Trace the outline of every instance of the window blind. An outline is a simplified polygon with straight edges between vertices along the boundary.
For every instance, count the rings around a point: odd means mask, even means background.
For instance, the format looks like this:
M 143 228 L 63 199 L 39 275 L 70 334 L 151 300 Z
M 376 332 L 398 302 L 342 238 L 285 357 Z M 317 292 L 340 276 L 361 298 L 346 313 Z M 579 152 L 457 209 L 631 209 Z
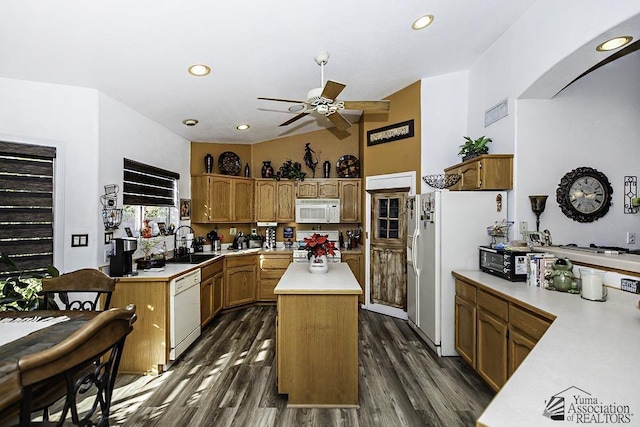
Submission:
M 128 205 L 151 206 L 177 206 L 177 180 L 179 180 L 179 174 L 166 170 L 124 158 L 123 199 L 123 204 Z
M 0 141 L 0 251 L 11 258 L 18 268 L 24 273 L 45 273 L 48 266 L 53 264 L 53 219 L 54 160 L 56 156 L 56 148 L 50 147 L 15 143 Z M 5 278 L 14 273 L 9 266 L 0 263 L 0 279 Z

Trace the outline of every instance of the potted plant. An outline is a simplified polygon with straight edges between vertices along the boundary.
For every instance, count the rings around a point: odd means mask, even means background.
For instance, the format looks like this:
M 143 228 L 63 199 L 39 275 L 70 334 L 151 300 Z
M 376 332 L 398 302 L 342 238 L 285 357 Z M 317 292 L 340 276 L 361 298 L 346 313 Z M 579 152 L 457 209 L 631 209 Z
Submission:
M 140 237 L 138 246 L 143 253 L 143 258 L 138 260 L 137 261 L 138 269 L 143 269 L 141 270 L 157 267 L 161 267 L 165 265 L 164 254 L 154 255 L 152 251 L 156 248 L 160 249 L 160 248 L 164 243 L 164 238 L 148 238 Z
M 328 265 L 327 254 L 331 255 L 335 255 L 335 247 L 334 242 L 328 240 L 328 235 L 322 235 L 315 233 L 309 238 L 304 238 L 305 246 L 302 248 L 307 250 L 309 261 L 310 259 L 309 267 L 310 273 L 326 273 L 328 270 Z
M 464 136 L 465 143 L 459 146 L 460 148 L 458 155 L 462 156 L 462 160 L 465 161 L 478 156 L 489 152 L 488 144 L 493 141 L 491 140 L 493 139 L 482 136 L 474 140 L 467 136 Z
M 6 254 L 0 252 L 0 264 L 4 264 L 12 271 L 16 271 L 16 275 L 8 277 L 4 280 L 0 280 L 0 311 L 27 311 L 41 309 L 44 305 L 44 300 L 42 295 L 40 295 L 42 288 L 42 277 L 23 273 Z M 59 276 L 59 271 L 54 267 L 50 265 L 48 268 L 48 276 L 55 277 Z M 50 309 L 58 309 L 57 305 L 53 301 L 49 301 L 51 305 Z
M 289 159 L 282 164 L 279 169 L 272 177 L 278 181 L 284 178 L 291 180 L 297 180 L 304 181 L 306 173 L 301 171 L 301 164 L 298 162 L 293 162 Z

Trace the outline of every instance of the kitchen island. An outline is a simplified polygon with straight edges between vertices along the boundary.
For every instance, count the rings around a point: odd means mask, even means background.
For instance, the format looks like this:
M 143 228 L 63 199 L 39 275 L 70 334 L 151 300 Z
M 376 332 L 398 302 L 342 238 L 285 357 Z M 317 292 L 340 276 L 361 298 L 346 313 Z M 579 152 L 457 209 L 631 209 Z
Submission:
M 276 343 L 278 393 L 289 395 L 289 407 L 358 407 L 358 297 L 362 291 L 349 266 L 343 263 L 330 264 L 328 274 L 310 274 L 306 263 L 291 263 L 273 292 L 278 296 L 278 306 Z

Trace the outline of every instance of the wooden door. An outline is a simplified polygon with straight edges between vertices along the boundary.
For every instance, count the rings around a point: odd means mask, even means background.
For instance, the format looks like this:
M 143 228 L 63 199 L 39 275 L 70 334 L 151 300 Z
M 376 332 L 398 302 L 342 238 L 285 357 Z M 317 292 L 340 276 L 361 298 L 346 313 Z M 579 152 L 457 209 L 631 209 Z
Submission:
M 231 179 L 224 177 L 211 177 L 209 189 L 210 191 L 210 213 L 209 222 L 230 222 L 232 219 Z
M 371 215 L 372 227 L 372 235 L 370 247 L 371 270 L 370 285 L 370 298 L 372 303 L 386 305 L 406 310 L 406 224 L 405 220 L 406 204 L 406 193 L 393 191 L 387 192 L 380 192 L 372 195 L 372 211 Z
M 213 317 L 213 278 L 207 278 L 201 282 L 200 294 L 201 314 L 201 326 L 205 326 Z
M 476 304 L 469 301 L 456 295 L 455 300 L 455 348 L 462 358 L 475 368 L 476 356 Z
M 205 176 L 193 176 L 191 179 L 191 195 L 192 199 L 191 208 L 191 220 L 195 223 L 208 223 L 211 211 L 210 202 L 209 177 Z
M 362 269 L 361 265 L 362 261 L 362 255 L 358 254 L 346 254 L 344 251 L 342 254 L 342 262 L 346 263 L 349 267 L 357 280 L 360 286 L 363 291 L 363 293 L 359 295 L 359 303 L 364 303 L 364 282 L 362 278 Z
M 297 198 L 317 198 L 318 194 L 317 183 L 315 182 L 303 181 L 297 183 Z
M 477 322 L 477 337 L 478 341 L 476 366 L 479 374 L 496 392 L 503 386 L 507 379 L 507 334 L 508 328 L 506 324 L 480 308 L 479 308 Z
M 215 274 L 212 279 L 213 293 L 212 312 L 213 317 L 222 310 L 224 303 L 224 272 L 225 271 L 221 270 Z
M 233 184 L 234 192 L 233 190 L 234 212 L 234 220 L 240 222 L 253 222 L 253 191 L 254 189 L 253 180 L 249 179 L 234 179 Z
M 360 215 L 361 196 L 360 189 L 360 181 L 358 180 L 339 181 L 341 208 L 341 222 L 348 222 L 357 223 L 361 222 Z
M 531 351 L 535 345 L 534 341 L 525 335 L 522 334 L 512 328 L 509 332 L 508 346 L 509 352 L 509 366 L 508 375 L 511 376 Z
M 295 219 L 295 185 L 294 181 L 279 181 L 277 184 L 277 190 L 276 194 L 277 200 L 277 205 L 276 218 L 278 222 L 293 222 Z
M 337 180 L 328 180 L 324 181 L 318 182 L 318 198 L 338 198 L 339 194 L 339 188 Z
M 276 213 L 277 181 L 273 180 L 267 180 L 265 181 L 256 181 L 255 194 L 256 217 L 256 221 L 276 221 Z

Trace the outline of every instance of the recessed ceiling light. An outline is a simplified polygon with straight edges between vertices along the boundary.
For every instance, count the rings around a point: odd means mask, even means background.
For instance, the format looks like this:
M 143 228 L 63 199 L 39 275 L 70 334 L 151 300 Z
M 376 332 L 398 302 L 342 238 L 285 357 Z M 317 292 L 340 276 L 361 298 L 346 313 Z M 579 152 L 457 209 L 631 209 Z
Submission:
M 247 124 L 240 124 L 237 126 L 237 130 L 245 130 L 250 128 L 251 127 Z
M 198 125 L 198 120 L 194 119 L 184 119 L 182 123 L 187 126 L 195 126 L 197 123 Z
M 211 71 L 211 69 L 209 66 L 202 64 L 196 64 L 189 67 L 188 70 L 189 73 L 195 76 L 204 76 L 208 75 Z
M 305 109 L 305 105 L 303 104 L 296 104 L 288 108 L 288 111 L 296 113 L 301 111 Z
M 630 36 L 619 36 L 604 42 L 596 47 L 596 51 L 607 51 L 614 50 L 626 45 L 631 42 L 633 38 Z
M 416 20 L 412 25 L 412 29 L 417 30 L 423 29 L 424 28 L 428 26 L 432 23 L 434 19 L 434 15 L 424 15 Z

